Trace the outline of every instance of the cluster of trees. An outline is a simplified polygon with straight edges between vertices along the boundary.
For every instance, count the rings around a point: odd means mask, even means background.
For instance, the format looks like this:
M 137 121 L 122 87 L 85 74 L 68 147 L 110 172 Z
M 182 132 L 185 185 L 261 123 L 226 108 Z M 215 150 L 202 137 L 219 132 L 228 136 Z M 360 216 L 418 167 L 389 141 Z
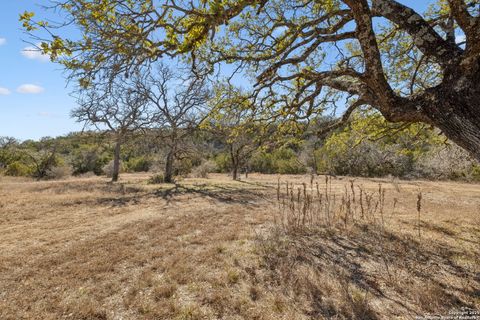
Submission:
M 254 86 L 248 95 L 256 116 L 297 121 L 339 106 L 345 106 L 343 115 L 323 129 L 337 128 L 346 122 L 354 110 L 366 106 L 374 108 L 392 123 L 424 123 L 435 127 L 480 161 L 480 2 L 476 0 L 437 0 L 423 15 L 396 0 L 241 0 L 184 1 L 180 0 L 108 0 L 96 1 L 72 0 L 52 1 L 51 6 L 45 6 L 60 14 L 58 23 L 36 19 L 34 12 L 25 12 L 20 18 L 26 31 L 30 33 L 35 42 L 41 41 L 40 49 L 65 68 L 71 79 L 77 80 L 82 88 L 110 84 L 121 78 L 142 76 L 144 68 L 163 59 L 178 59 L 189 63 L 195 76 L 206 76 L 214 74 L 227 64 Z M 75 27 L 78 32 L 61 33 Z
M 118 181 L 120 167 L 121 149 L 129 136 L 148 130 L 150 134 L 149 138 L 162 142 L 166 153 L 164 175 L 165 182 L 173 182 L 174 161 L 182 157 L 188 150 L 187 137 L 191 136 L 206 115 L 205 111 L 207 102 L 210 96 L 209 91 L 203 80 L 188 73 L 181 74 L 174 72 L 164 64 L 154 64 L 130 77 L 123 76 L 107 82 L 102 81 L 93 83 L 77 92 L 78 106 L 72 112 L 72 116 L 87 126 L 93 126 L 101 131 L 107 131 L 113 140 L 114 144 L 112 171 L 112 182 Z
M 348 124 L 319 139 L 315 133 L 329 119 L 323 119 L 303 124 L 302 134 L 271 139 L 272 134 L 278 130 L 278 125 L 271 124 L 266 131 L 263 125 L 247 124 L 239 133 L 237 124 L 217 126 L 217 122 L 210 120 L 205 124 L 189 131 L 188 138 L 175 142 L 175 150 L 182 152 L 174 155 L 174 161 L 169 160 L 172 150 L 171 144 L 166 144 L 160 137 L 170 137 L 175 129 L 154 128 L 139 132 L 132 132 L 123 137 L 124 141 L 117 166 L 114 161 L 117 142 L 117 133 L 108 131 L 75 133 L 62 137 L 20 142 L 12 138 L 0 138 L 0 172 L 7 175 L 35 177 L 39 179 L 58 178 L 71 174 L 80 175 L 87 173 L 113 175 L 113 168 L 118 166 L 120 172 L 154 172 L 171 170 L 172 178 L 177 175 L 197 175 L 204 178 L 210 172 L 230 173 L 235 180 L 243 173 L 254 172 L 273 174 L 302 174 L 311 173 L 375 177 L 392 176 L 405 178 L 458 179 L 480 182 L 480 165 L 464 150 L 446 140 L 444 136 L 422 125 L 392 125 L 377 113 L 370 110 L 354 113 Z
M 210 152 L 206 158 L 215 158 L 217 170 L 231 170 L 234 180 L 242 167 L 255 171 L 287 173 L 302 172 L 311 167 L 314 172 L 375 176 L 389 174 L 401 176 L 431 172 L 422 162 L 439 163 L 437 154 L 456 154 L 473 176 L 477 168 L 463 150 L 445 148 L 438 140 L 438 131 L 480 161 L 480 4 L 478 0 L 439 0 L 423 15 L 395 0 L 344 0 L 326 1 L 304 0 L 222 0 L 200 1 L 103 0 L 99 1 L 67 0 L 53 2 L 51 7 L 62 14 L 59 23 L 37 20 L 33 12 L 25 12 L 20 18 L 26 31 L 37 41 L 41 41 L 40 50 L 65 68 L 70 79 L 78 83 L 78 107 L 71 114 L 80 121 L 107 133 L 113 142 L 112 180 L 117 181 L 121 166 L 122 148 L 134 136 L 142 134 L 157 142 L 149 154 L 163 151 L 164 181 L 172 181 L 177 162 L 187 158 L 198 145 L 192 143 L 194 136 L 201 137 L 200 142 L 208 145 L 209 139 L 218 140 L 224 150 L 219 154 Z M 33 176 L 46 176 L 45 166 L 57 166 L 55 144 L 25 156 L 36 167 Z M 232 86 L 229 80 L 241 76 L 249 90 L 241 90 Z M 341 117 L 329 119 L 323 115 L 328 111 L 343 110 Z M 172 72 L 164 63 L 188 66 Z M 62 30 L 77 27 L 78 31 L 62 38 Z M 324 135 L 330 130 L 336 130 L 331 136 Z
M 480 167 L 475 159 L 470 156 L 468 152 L 447 140 L 440 132 L 422 124 L 390 124 L 382 116 L 377 113 L 368 110 L 361 113 L 355 113 L 346 126 L 333 132 L 329 137 L 322 142 L 320 147 L 315 149 L 316 168 L 322 172 L 344 175 L 375 177 L 391 175 L 396 177 L 409 178 L 444 179 L 480 180 Z

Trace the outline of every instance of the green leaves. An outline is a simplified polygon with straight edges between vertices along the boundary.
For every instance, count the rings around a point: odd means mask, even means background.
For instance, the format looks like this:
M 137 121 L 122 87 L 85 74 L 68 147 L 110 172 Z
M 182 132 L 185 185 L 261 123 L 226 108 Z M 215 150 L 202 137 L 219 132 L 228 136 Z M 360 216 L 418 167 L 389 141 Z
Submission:
M 24 13 L 20 14 L 19 19 L 20 22 L 22 22 L 22 25 L 25 30 L 31 32 L 29 31 L 33 31 L 37 29 L 32 21 L 32 19 L 34 16 L 35 15 L 34 12 L 25 11 Z

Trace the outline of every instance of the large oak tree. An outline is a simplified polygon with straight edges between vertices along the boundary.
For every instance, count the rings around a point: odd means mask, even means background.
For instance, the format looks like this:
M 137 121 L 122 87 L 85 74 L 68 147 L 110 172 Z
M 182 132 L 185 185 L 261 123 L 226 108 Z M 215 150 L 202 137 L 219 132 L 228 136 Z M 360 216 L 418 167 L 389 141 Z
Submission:
M 43 39 L 42 49 L 71 71 L 71 76 L 81 79 L 81 84 L 85 85 L 108 74 L 132 73 L 141 64 L 168 56 L 187 56 L 195 70 L 200 65 L 212 66 L 233 63 L 246 75 L 255 75 L 256 83 L 253 95 L 258 107 L 272 112 L 274 116 L 297 119 L 334 107 L 345 112 L 338 121 L 345 121 L 355 108 L 366 105 L 376 108 L 390 122 L 423 122 L 438 128 L 448 137 L 480 160 L 480 0 L 440 0 L 423 15 L 397 0 L 170 0 L 163 1 L 147 0 L 64 0 L 55 4 L 63 12 L 64 24 L 55 26 L 35 19 L 27 12 L 21 16 L 26 29 L 41 38 L 42 32 L 34 32 L 35 27 L 45 29 L 50 34 Z M 60 38 L 64 26 L 76 25 L 81 30 L 81 37 L 70 39 Z

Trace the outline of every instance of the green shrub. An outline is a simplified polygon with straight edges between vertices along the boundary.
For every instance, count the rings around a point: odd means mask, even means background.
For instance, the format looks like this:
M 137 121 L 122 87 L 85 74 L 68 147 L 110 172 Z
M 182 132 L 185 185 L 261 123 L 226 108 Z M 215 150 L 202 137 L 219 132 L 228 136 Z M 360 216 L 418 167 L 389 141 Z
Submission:
M 293 149 L 285 147 L 277 149 L 272 152 L 260 151 L 254 154 L 250 162 L 250 169 L 255 172 L 265 173 L 269 174 L 273 173 L 288 174 L 301 174 L 306 172 L 306 168 L 299 160 L 297 155 Z
M 254 172 L 265 173 L 272 174 L 270 173 L 275 173 L 275 170 L 273 158 L 272 154 L 264 151 L 258 151 L 253 155 L 251 160 L 250 161 L 250 170 Z
M 77 175 L 89 172 L 93 172 L 97 175 L 101 175 L 103 172 L 103 168 L 111 159 L 111 155 L 93 146 L 85 145 L 76 150 L 71 154 L 70 159 L 70 163 L 72 167 L 74 175 Z
M 296 158 L 292 158 L 290 159 L 280 159 L 275 161 L 275 163 L 276 173 L 285 174 L 302 174 L 306 173 L 306 167 L 302 164 Z
M 5 175 L 12 176 L 28 176 L 32 175 L 33 171 L 33 169 L 25 164 L 21 162 L 17 161 L 14 161 L 7 166 L 5 171 Z
M 480 165 L 474 164 L 471 171 L 472 180 L 476 181 L 480 181 Z
M 125 165 L 126 171 L 131 172 L 147 172 L 149 171 L 151 167 L 153 162 L 152 159 L 145 157 L 141 156 L 141 157 L 130 158 L 129 160 L 125 162 Z
M 306 168 L 299 160 L 297 155 L 293 149 L 287 148 L 281 148 L 274 151 L 272 155 L 273 157 L 273 162 L 274 168 L 276 173 L 285 174 L 301 174 L 306 172 Z
M 220 153 L 215 157 L 214 162 L 216 163 L 216 167 L 218 171 L 222 173 L 226 173 L 230 171 L 231 161 L 230 156 L 226 153 Z

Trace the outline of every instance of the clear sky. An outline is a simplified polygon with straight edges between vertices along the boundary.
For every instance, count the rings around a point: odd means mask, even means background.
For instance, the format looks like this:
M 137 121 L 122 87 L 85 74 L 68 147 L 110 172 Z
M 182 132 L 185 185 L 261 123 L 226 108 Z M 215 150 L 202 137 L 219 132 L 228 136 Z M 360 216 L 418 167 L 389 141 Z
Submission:
M 0 136 L 11 136 L 21 139 L 35 139 L 45 136 L 55 136 L 82 129 L 80 125 L 69 117 L 69 112 L 75 105 L 75 101 L 69 95 L 70 90 L 66 86 L 66 82 L 63 76 L 60 66 L 52 63 L 45 57 L 30 51 L 23 51 L 30 44 L 23 42 L 29 38 L 22 31 L 18 18 L 20 13 L 26 10 L 42 13 L 37 4 L 42 2 L 35 0 L 23 0 L 19 1 L 3 0 L 0 3 Z
M 19 14 L 26 10 L 35 12 L 38 18 L 42 18 L 42 10 L 38 4 L 47 4 L 47 0 L 0 0 L 0 136 L 12 136 L 22 140 L 29 139 L 36 139 L 46 136 L 57 136 L 80 130 L 82 126 L 69 117 L 70 110 L 75 106 L 75 100 L 69 96 L 70 89 L 66 86 L 66 82 L 60 66 L 52 63 L 47 58 L 27 50 L 29 44 L 23 41 L 29 40 L 27 35 L 22 33 L 21 26 L 18 20 Z M 424 0 L 402 0 L 401 2 L 423 12 L 430 1 Z

